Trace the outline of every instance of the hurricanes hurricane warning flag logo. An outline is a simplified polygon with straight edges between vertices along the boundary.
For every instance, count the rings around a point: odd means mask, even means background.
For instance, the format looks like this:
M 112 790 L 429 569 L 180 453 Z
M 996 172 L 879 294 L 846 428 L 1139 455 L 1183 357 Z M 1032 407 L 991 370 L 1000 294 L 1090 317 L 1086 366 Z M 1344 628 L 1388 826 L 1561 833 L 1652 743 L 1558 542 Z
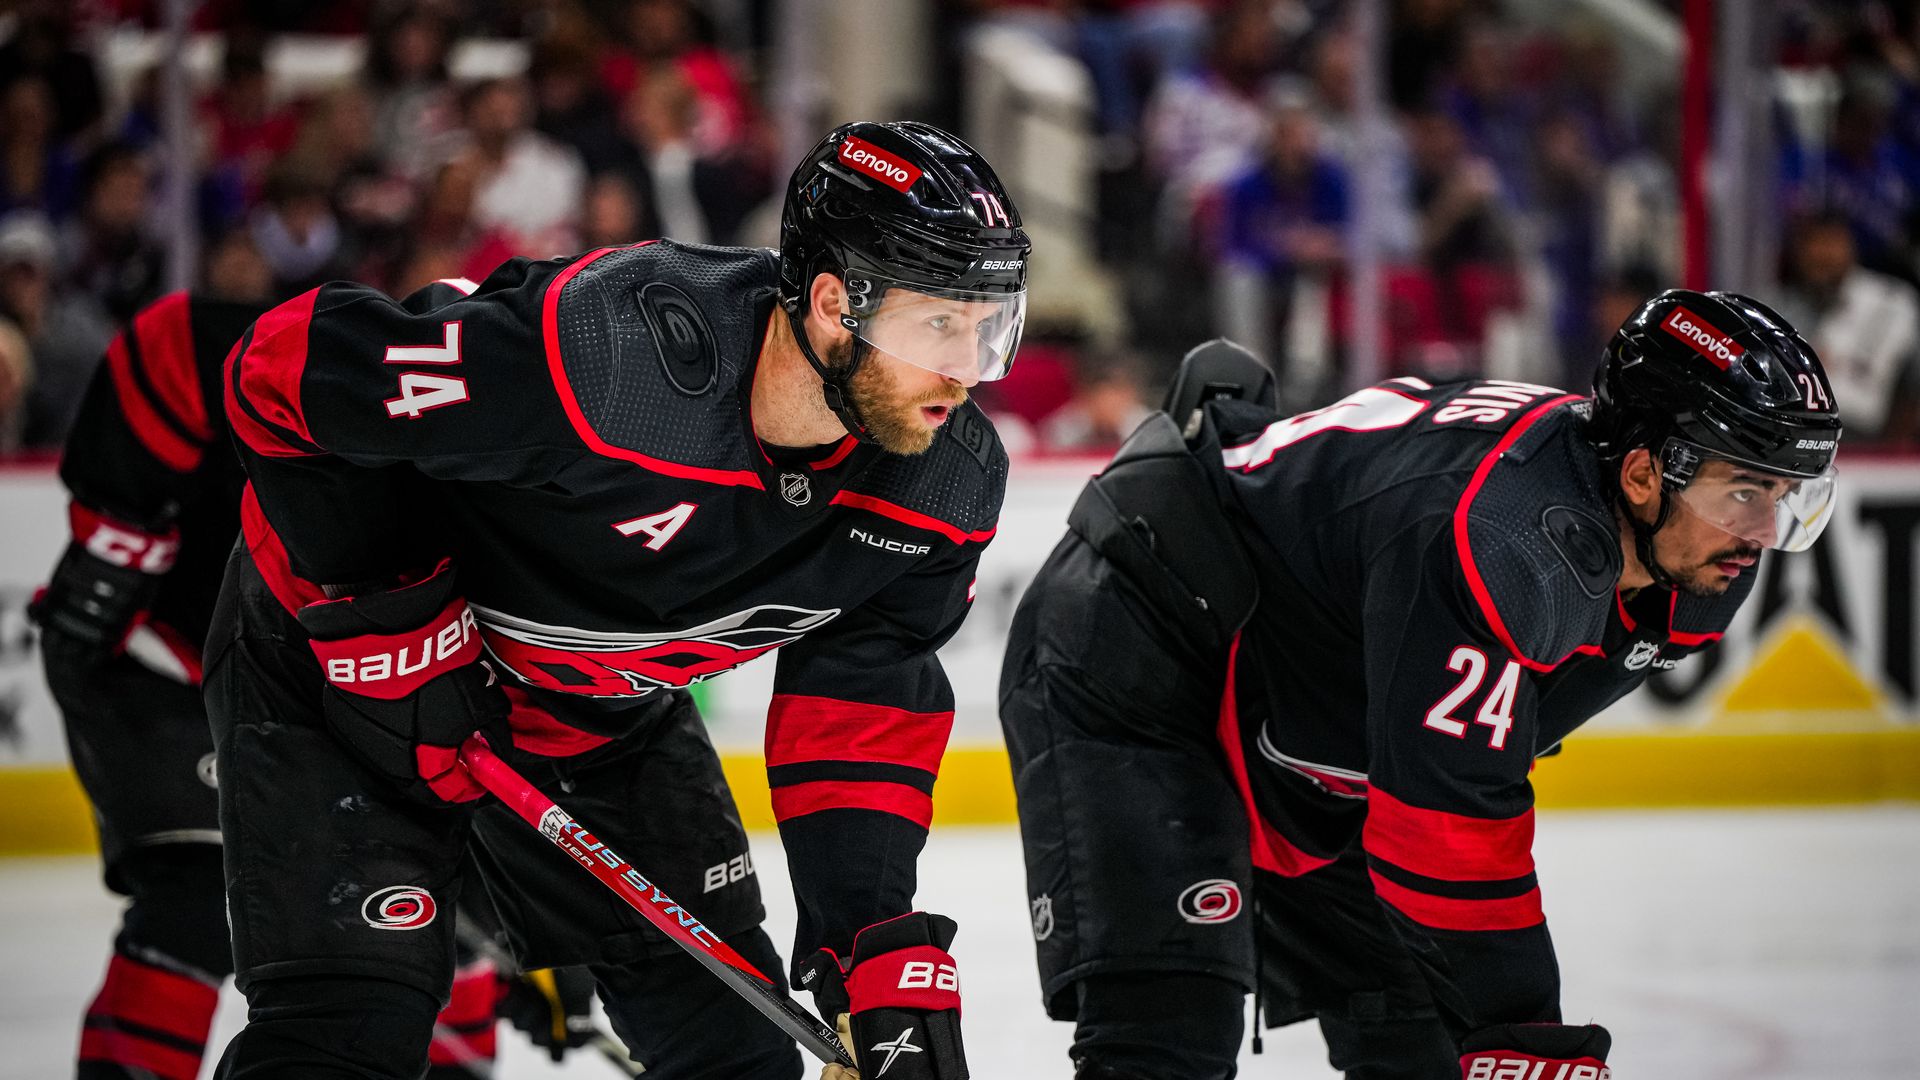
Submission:
M 652 633 L 595 631 L 539 623 L 478 605 L 470 605 L 477 616 L 486 650 L 526 684 L 560 692 L 600 697 L 639 697 L 660 689 L 681 689 L 731 669 L 793 641 L 839 616 L 841 608 L 818 610 L 771 604 L 752 607 L 693 627 Z

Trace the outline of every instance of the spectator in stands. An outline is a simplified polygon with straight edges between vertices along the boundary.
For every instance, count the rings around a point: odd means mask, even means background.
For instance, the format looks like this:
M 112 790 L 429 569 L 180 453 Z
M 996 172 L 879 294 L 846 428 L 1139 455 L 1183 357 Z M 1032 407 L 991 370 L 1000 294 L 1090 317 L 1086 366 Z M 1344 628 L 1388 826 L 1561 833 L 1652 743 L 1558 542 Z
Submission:
M 1128 358 L 1110 357 L 1085 361 L 1077 374 L 1074 396 L 1063 406 L 1048 416 L 1040 427 L 1041 448 L 1053 452 L 1108 453 L 1115 449 L 1152 410 L 1144 403 L 1145 391 L 1136 364 Z
M 27 0 L 12 6 L 13 31 L 0 48 L 0 72 L 9 77 L 30 75 L 44 83 L 50 93 L 55 113 L 53 136 L 59 143 L 86 145 L 96 133 L 103 114 L 103 99 L 99 75 L 92 55 L 74 45 L 74 31 L 81 7 L 56 0 Z
M 448 61 L 453 24 L 437 5 L 422 3 L 395 4 L 370 27 L 364 77 L 373 98 L 377 151 L 385 162 L 403 175 L 423 182 L 431 177 L 450 152 L 459 124 L 459 108 L 449 81 Z
M 631 180 L 621 172 L 606 172 L 595 176 L 589 183 L 584 202 L 581 230 L 581 246 L 583 250 L 630 244 L 642 239 L 652 238 L 653 233 L 643 230 L 643 211 L 640 199 Z
M 277 295 L 293 295 L 343 275 L 352 255 L 333 209 L 325 182 L 297 160 L 290 159 L 275 167 L 268 177 L 262 202 L 252 213 L 248 227 L 250 239 L 271 270 Z
M 1280 327 L 1294 317 L 1325 319 L 1324 309 L 1295 304 L 1295 283 L 1302 279 L 1321 286 L 1344 261 L 1345 239 L 1342 231 L 1349 217 L 1349 177 L 1345 166 L 1320 148 L 1319 125 L 1302 96 L 1283 97 L 1273 109 L 1269 147 L 1260 162 L 1229 180 L 1224 190 L 1215 297 L 1224 307 L 1216 323 L 1228 335 L 1263 356 L 1279 361 L 1286 351 L 1274 345 L 1283 337 Z
M 59 229 L 57 283 L 62 290 L 81 293 L 97 300 L 113 320 L 123 323 L 161 294 L 164 282 L 165 256 L 161 247 L 148 235 L 147 222 L 151 189 L 151 167 L 145 153 L 123 144 L 110 144 L 97 151 L 87 163 L 81 212 Z
M 680 66 L 660 63 L 649 69 L 629 95 L 621 122 L 629 141 L 613 167 L 632 187 L 640 201 L 640 229 L 643 236 L 667 236 L 697 242 L 731 243 L 748 213 L 772 192 L 771 176 L 762 164 L 739 153 L 712 159 L 702 152 L 697 135 L 698 99 Z
M 1511 31 L 1490 23 L 1480 22 L 1470 25 L 1464 37 L 1459 61 L 1439 96 L 1440 104 L 1453 116 L 1473 152 L 1491 162 L 1500 176 L 1503 196 L 1517 206 L 1530 202 L 1533 124 L 1527 108 L 1528 95 L 1517 91 L 1511 67 L 1517 43 Z
M 1173 73 L 1163 79 L 1150 102 L 1145 123 L 1145 162 L 1150 176 L 1163 187 L 1162 215 L 1163 239 L 1177 244 L 1191 236 L 1197 214 L 1205 214 L 1225 181 L 1256 159 L 1267 139 L 1269 125 L 1266 104 L 1278 55 L 1278 40 L 1269 5 L 1265 0 L 1236 0 L 1215 17 L 1207 64 L 1197 70 Z
M 531 103 L 526 82 L 513 76 L 486 81 L 468 91 L 464 105 L 465 145 L 455 159 L 473 170 L 472 222 L 482 230 L 497 229 L 508 239 L 514 253 L 542 258 L 570 252 L 578 246 L 577 229 L 587 175 L 577 153 L 531 129 Z
M 1417 230 L 1408 190 L 1409 168 L 1406 140 L 1401 126 L 1389 120 L 1378 125 L 1372 145 L 1362 146 L 1363 137 L 1355 111 L 1355 45 L 1352 33 L 1336 29 L 1319 37 L 1309 54 L 1310 104 L 1320 130 L 1320 144 L 1354 176 L 1362 158 L 1385 179 L 1379 194 L 1376 247 L 1388 260 L 1402 260 L 1413 256 L 1417 245 Z
M 1207 48 L 1210 9 L 1221 7 L 1221 3 L 1190 0 L 1121 0 L 1117 3 L 1084 4 L 1076 23 L 1078 52 L 1093 78 L 1097 124 L 1101 135 L 1131 136 L 1139 124 L 1142 93 L 1170 73 L 1191 69 L 1199 63 Z
M 1681 241 L 1683 233 L 1678 186 L 1680 127 L 1675 111 L 1664 103 L 1648 108 L 1642 127 L 1646 141 L 1608 166 L 1601 199 L 1601 264 L 1610 274 L 1638 267 L 1649 268 L 1659 280 L 1671 282 L 1679 279 Z
M 31 356 L 25 337 L 10 319 L 0 314 L 0 458 L 18 451 L 21 446 L 24 427 L 26 397 L 32 381 Z
M 598 173 L 620 162 L 626 149 L 620 128 L 618 111 L 598 78 L 599 46 L 596 27 L 578 10 L 564 9 L 556 14 L 554 24 L 533 43 L 528 71 L 535 105 L 535 129 L 578 153 L 589 172 Z
M 56 243 L 52 226 L 40 212 L 28 210 L 0 216 L 0 317 L 15 326 L 25 339 L 32 359 L 33 378 L 20 424 L 20 440 L 25 449 L 58 447 L 72 422 L 97 361 L 114 333 L 114 324 L 90 298 L 77 294 L 61 294 L 55 290 L 54 271 Z
M 1408 126 L 1412 176 L 1412 193 L 1419 222 L 1420 250 L 1424 262 L 1440 273 L 1465 262 L 1506 262 L 1511 252 L 1509 226 L 1500 203 L 1500 177 L 1493 163 L 1470 150 L 1457 121 L 1445 111 L 1429 109 L 1409 117 Z
M 626 101 L 655 65 L 665 63 L 678 68 L 695 95 L 694 140 L 701 155 L 716 158 L 730 153 L 747 135 L 753 110 L 745 88 L 724 55 L 703 33 L 702 21 L 689 0 L 628 0 L 624 13 L 625 49 L 609 50 L 602 63 L 601 76 L 611 101 Z
M 319 186 L 325 193 L 342 236 L 342 245 L 352 262 L 343 269 L 359 280 L 383 279 L 404 246 L 406 230 L 417 207 L 418 193 L 414 185 L 389 167 L 378 151 L 372 97 L 360 86 L 344 85 L 324 93 L 308 110 L 296 146 L 284 165 Z
M 1807 211 L 1836 209 L 1844 213 L 1852 227 L 1859 262 L 1871 268 L 1913 279 L 1915 275 L 1912 222 L 1920 207 L 1920 160 L 1889 133 L 1892 87 L 1885 79 L 1857 74 L 1852 77 L 1836 108 L 1830 142 L 1809 175 L 1788 176 L 1795 210 Z
M 1920 295 L 1910 283 L 1859 265 L 1850 219 L 1836 212 L 1809 216 L 1796 224 L 1791 236 L 1791 285 L 1780 307 L 1784 315 L 1810 339 L 1828 372 L 1838 410 L 1847 425 L 1848 441 L 1913 444 L 1920 441 Z
M 1590 363 L 1591 355 L 1583 353 L 1596 291 L 1605 172 L 1590 138 L 1590 128 L 1574 113 L 1557 113 L 1543 122 L 1536 140 L 1533 217 L 1538 235 L 1539 254 L 1556 285 L 1551 316 L 1552 330 L 1560 356 Z
M 52 88 L 43 76 L 18 75 L 0 87 L 0 213 L 18 209 L 37 209 L 56 221 L 67 216 L 78 197 L 78 163 L 56 138 L 57 116 Z
M 225 300 L 265 302 L 276 296 L 272 269 L 254 244 L 247 229 L 235 228 L 214 240 L 205 251 L 204 291 L 207 295 Z
M 216 222 L 236 221 L 259 198 L 271 165 L 291 149 L 300 129 L 296 111 L 276 102 L 266 68 L 267 36 L 257 32 L 234 29 L 226 31 L 221 80 L 201 106 L 216 179 Z

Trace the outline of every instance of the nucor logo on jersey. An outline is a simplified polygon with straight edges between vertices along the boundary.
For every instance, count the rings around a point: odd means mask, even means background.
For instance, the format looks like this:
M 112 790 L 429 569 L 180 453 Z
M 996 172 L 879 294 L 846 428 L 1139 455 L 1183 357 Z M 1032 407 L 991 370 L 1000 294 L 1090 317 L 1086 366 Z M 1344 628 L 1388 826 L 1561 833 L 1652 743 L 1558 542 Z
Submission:
M 477 629 L 473 611 L 463 608 L 458 618 L 422 636 L 416 651 L 410 643 L 397 649 L 356 656 L 335 656 L 326 659 L 326 679 L 336 684 L 365 684 L 418 675 L 431 664 L 455 658 L 467 647 Z
M 1744 356 L 1744 348 L 1703 319 L 1683 307 L 1676 307 L 1662 324 L 1662 328 L 1683 341 L 1722 370 L 1727 370 L 1732 361 Z
M 683 688 L 734 668 L 791 641 L 837 617 L 841 609 L 814 610 L 780 605 L 760 605 L 690 628 L 653 633 L 591 631 L 537 623 L 475 604 L 482 622 L 481 634 L 489 652 L 523 682 L 546 689 L 585 696 L 638 697 L 662 688 Z
M 1473 1059 L 1465 1075 L 1465 1080 L 1611 1080 L 1610 1070 L 1606 1065 L 1545 1062 L 1531 1058 L 1501 1058 L 1482 1056 Z
M 842 163 L 881 180 L 898 191 L 906 192 L 921 175 L 921 171 L 874 145 L 858 138 L 849 137 L 840 146 L 838 157 Z
M 891 538 L 867 532 L 855 527 L 850 530 L 850 538 L 879 549 L 909 555 L 922 555 L 931 551 L 930 545 L 911 544 Z

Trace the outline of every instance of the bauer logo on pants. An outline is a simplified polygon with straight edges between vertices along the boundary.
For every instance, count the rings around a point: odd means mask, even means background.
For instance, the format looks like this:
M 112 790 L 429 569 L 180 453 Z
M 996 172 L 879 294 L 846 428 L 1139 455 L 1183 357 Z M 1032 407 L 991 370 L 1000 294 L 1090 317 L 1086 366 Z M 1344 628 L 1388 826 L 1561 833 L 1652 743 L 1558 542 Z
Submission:
M 1241 910 L 1242 902 L 1239 886 L 1229 879 L 1209 879 L 1192 884 L 1179 896 L 1178 909 L 1181 916 L 1186 922 L 1203 925 L 1226 923 L 1237 917 Z
M 362 917 L 370 927 L 383 930 L 410 930 L 422 928 L 433 922 L 437 909 L 435 901 L 426 890 L 411 886 L 390 886 L 368 896 L 362 907 Z

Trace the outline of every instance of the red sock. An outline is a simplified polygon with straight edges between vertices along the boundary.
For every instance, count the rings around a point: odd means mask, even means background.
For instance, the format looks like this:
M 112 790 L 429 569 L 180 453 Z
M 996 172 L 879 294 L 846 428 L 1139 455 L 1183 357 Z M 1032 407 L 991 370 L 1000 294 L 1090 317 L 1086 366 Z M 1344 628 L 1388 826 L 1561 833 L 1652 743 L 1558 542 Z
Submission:
M 491 964 L 483 959 L 456 972 L 449 1003 L 436 1018 L 434 1038 L 429 1049 L 430 1064 L 436 1067 L 459 1066 L 471 1063 L 493 1064 L 496 1053 L 496 1010 L 500 995 L 500 983 Z
M 83 1075 L 109 1075 L 150 1076 L 163 1080 L 194 1080 L 199 1072 L 217 1001 L 217 986 L 116 953 L 110 961 L 104 982 L 85 1017 L 79 1052 Z M 102 1067 L 121 1066 L 114 1071 Z

